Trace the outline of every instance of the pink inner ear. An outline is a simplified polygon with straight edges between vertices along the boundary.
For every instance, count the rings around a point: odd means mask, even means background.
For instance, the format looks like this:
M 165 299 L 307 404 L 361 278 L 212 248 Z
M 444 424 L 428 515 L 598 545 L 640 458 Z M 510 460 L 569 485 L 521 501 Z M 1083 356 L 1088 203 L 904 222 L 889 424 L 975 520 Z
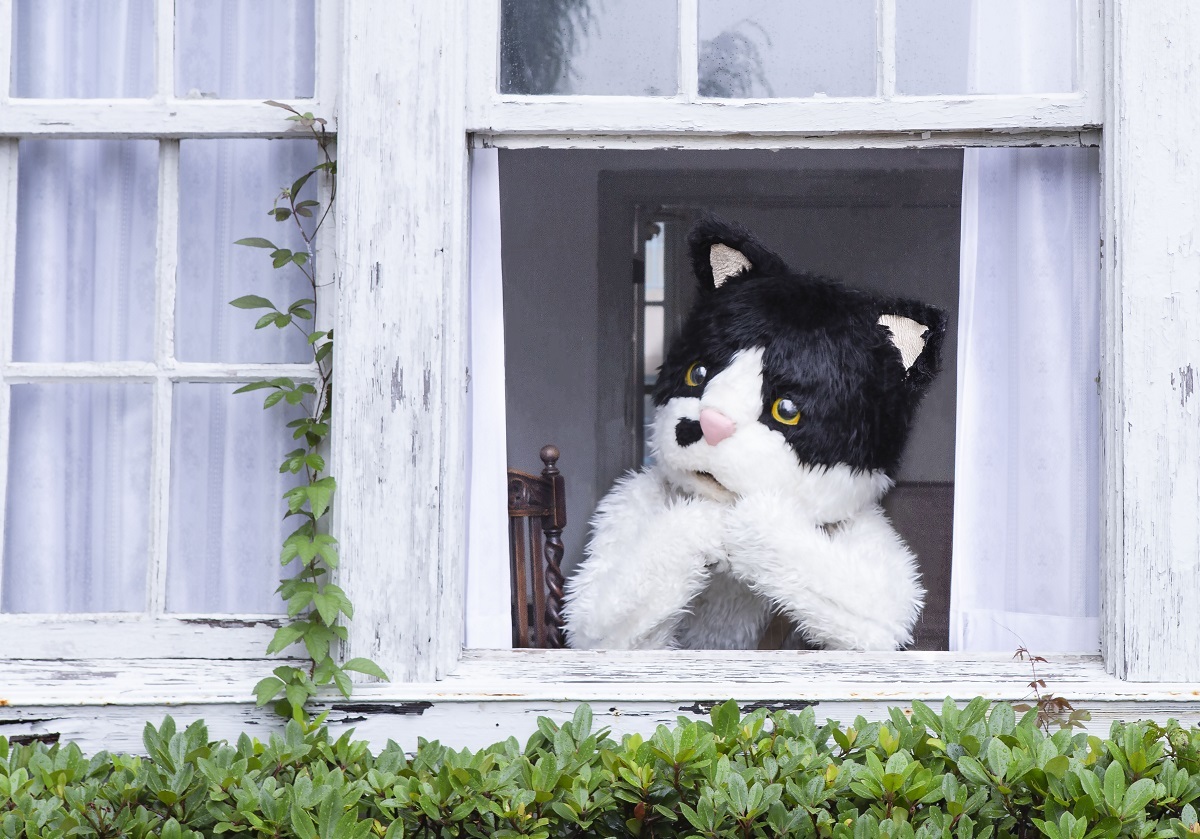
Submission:
M 922 324 L 909 318 L 893 314 L 883 314 L 878 319 L 877 323 L 888 329 L 891 341 L 901 353 L 902 362 L 906 370 L 910 369 L 923 350 L 925 345 L 924 335 L 928 332 L 928 328 Z
M 719 243 L 710 246 L 710 264 L 713 274 L 714 286 L 719 288 L 728 278 L 748 270 L 752 267 L 748 258 L 732 247 Z

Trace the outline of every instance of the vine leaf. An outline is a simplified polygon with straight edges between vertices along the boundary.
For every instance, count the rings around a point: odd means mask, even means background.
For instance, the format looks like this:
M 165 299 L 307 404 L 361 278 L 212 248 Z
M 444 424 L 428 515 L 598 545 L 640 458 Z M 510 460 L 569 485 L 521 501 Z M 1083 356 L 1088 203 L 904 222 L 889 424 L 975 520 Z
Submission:
M 275 654 L 285 649 L 305 635 L 309 625 L 304 620 L 285 625 L 277 629 L 267 649 L 267 654 Z
M 300 191 L 315 172 L 317 170 L 311 170 L 303 175 L 294 182 L 289 189 L 289 195 L 295 197 Z
M 342 669 L 357 672 L 387 681 L 388 679 L 387 675 L 379 666 L 369 659 L 365 658 L 353 658 L 342 664 Z
M 236 240 L 235 245 L 245 246 L 258 248 L 277 249 L 277 246 L 265 238 L 259 237 L 250 237 Z
M 258 707 L 264 706 L 274 698 L 284 686 L 284 682 L 280 679 L 274 676 L 270 676 L 259 681 L 255 686 L 253 690 L 256 699 L 256 703 Z
M 230 305 L 242 309 L 249 309 L 268 308 L 274 310 L 276 308 L 270 300 L 261 296 L 251 294 L 240 297 L 230 302 Z

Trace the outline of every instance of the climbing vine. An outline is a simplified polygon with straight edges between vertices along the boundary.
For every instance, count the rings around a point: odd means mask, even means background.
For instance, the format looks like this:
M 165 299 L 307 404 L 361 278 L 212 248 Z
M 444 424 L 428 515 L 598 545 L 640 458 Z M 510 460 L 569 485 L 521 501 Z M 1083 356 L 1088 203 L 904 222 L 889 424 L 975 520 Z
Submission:
M 386 680 L 384 672 L 368 658 L 353 658 L 339 665 L 335 656 L 337 642 L 347 640 L 346 620 L 353 618 L 353 607 L 345 592 L 330 580 L 330 572 L 339 565 L 338 546 L 327 525 L 336 485 L 323 456 L 331 425 L 334 333 L 317 328 L 318 282 L 315 267 L 315 243 L 336 199 L 337 165 L 332 153 L 332 136 L 326 131 L 326 120 L 271 100 L 268 104 L 289 111 L 287 119 L 310 132 L 319 149 L 320 161 L 278 194 L 269 213 L 278 223 L 295 225 L 303 242 L 303 250 L 293 250 L 259 237 L 242 238 L 234 244 L 267 250 L 274 270 L 302 272 L 312 295 L 279 306 L 266 297 L 250 294 L 235 299 L 229 304 L 240 309 L 265 310 L 254 328 L 298 329 L 303 335 L 317 371 L 315 383 L 283 377 L 253 381 L 235 390 L 236 394 L 267 390 L 263 409 L 290 406 L 303 410 L 303 416 L 286 424 L 298 446 L 287 453 L 278 471 L 299 476 L 300 482 L 285 493 L 286 517 L 300 523 L 284 540 L 280 559 L 287 572 L 277 590 L 287 605 L 288 622 L 276 631 L 266 651 L 271 656 L 302 642 L 311 662 L 306 666 L 281 665 L 253 688 L 259 707 L 273 702 L 277 713 L 305 721 L 305 706 L 321 687 L 332 683 L 346 698 L 352 694 L 351 670 Z M 331 187 L 324 207 L 318 199 L 304 196 L 306 187 L 317 173 L 324 173 Z

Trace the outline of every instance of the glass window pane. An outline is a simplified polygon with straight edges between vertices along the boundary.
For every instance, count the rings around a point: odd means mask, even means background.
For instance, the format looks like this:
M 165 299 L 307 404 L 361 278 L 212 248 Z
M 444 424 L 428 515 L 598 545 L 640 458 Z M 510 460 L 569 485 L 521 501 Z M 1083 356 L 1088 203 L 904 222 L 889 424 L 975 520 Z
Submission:
M 228 302 L 249 293 L 266 297 L 283 309 L 297 299 L 312 297 L 312 289 L 301 269 L 292 264 L 273 270 L 269 250 L 233 245 L 239 238 L 262 237 L 292 251 L 306 250 L 294 217 L 278 223 L 268 213 L 278 195 L 319 161 L 315 142 L 299 140 L 183 140 L 180 152 L 180 225 L 176 307 L 176 355 L 180 360 L 281 362 L 312 360 L 304 337 L 296 327 L 254 329 L 254 325 L 264 311 L 235 309 Z M 314 176 L 301 190 L 302 199 L 315 199 L 317 180 Z M 301 219 L 310 234 L 315 218 Z
M 897 92 L 906 95 L 1051 93 L 1075 90 L 1076 0 L 975 0 L 969 3 L 962 0 L 897 0 Z
M 150 97 L 154 90 L 154 17 L 153 0 L 112 0 L 108 2 L 80 2 L 76 0 L 16 0 L 13 6 L 11 94 L 17 97 L 44 98 L 101 98 Z
M 294 447 L 286 423 L 301 416 L 300 409 L 262 409 L 263 391 L 234 395 L 237 385 L 184 383 L 175 386 L 172 443 L 169 549 L 167 572 L 167 610 L 171 612 L 260 614 L 285 611 L 276 590 L 282 571 L 278 558 L 284 536 L 301 523 L 297 518 L 284 519 L 283 492 L 300 482 L 295 475 L 278 473 L 285 452 Z
M 4 556 L 3 596 L 0 610 L 7 613 L 86 612 L 142 612 L 145 607 L 149 540 L 151 385 L 96 383 L 92 384 L 24 384 L 12 386 Z
M 874 0 L 792 0 L 786 4 L 771 0 L 700 0 L 699 37 L 699 93 L 704 97 L 741 98 L 833 96 L 873 96 L 876 91 L 876 21 Z
M 674 95 L 677 91 L 677 3 L 669 0 L 502 0 L 500 92 L 515 94 L 589 94 Z
M 157 143 L 151 141 L 80 140 L 26 140 L 19 144 L 17 273 L 15 294 L 14 359 L 20 361 L 85 361 L 150 360 L 153 355 L 157 188 Z
M 644 276 L 644 294 L 646 302 L 662 303 L 664 299 L 665 260 L 664 246 L 665 242 L 664 225 L 660 222 L 655 222 L 652 226 L 654 231 L 653 235 L 645 241 Z
M 254 98 L 313 97 L 315 72 L 315 0 L 175 0 L 176 20 L 176 94 L 181 97 Z
M 644 306 L 644 326 L 643 367 L 646 384 L 652 385 L 657 377 L 659 369 L 662 365 L 664 352 L 664 311 L 662 305 L 651 305 Z

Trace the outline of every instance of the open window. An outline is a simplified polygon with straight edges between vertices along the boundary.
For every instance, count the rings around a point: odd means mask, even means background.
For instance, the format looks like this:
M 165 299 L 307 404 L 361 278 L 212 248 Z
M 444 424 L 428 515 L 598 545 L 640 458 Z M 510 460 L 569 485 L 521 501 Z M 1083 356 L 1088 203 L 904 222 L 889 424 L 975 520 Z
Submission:
M 950 649 L 951 580 L 960 588 L 954 649 L 1013 648 L 1030 642 L 1045 650 L 1085 652 L 1098 645 L 1097 404 L 1092 372 L 1098 365 L 1099 252 L 1092 248 L 1098 222 L 1097 157 L 1089 151 L 823 150 L 660 152 L 540 150 L 502 150 L 498 155 L 504 315 L 505 400 L 508 462 L 532 471 L 542 442 L 558 444 L 569 479 L 565 572 L 570 575 L 581 558 L 591 512 L 618 476 L 647 462 L 646 425 L 653 408 L 648 399 L 667 343 L 676 335 L 697 293 L 684 238 L 705 210 L 745 224 L 794 266 L 881 294 L 914 297 L 943 308 L 951 316 L 941 373 L 923 403 L 885 511 L 919 560 L 927 597 L 913 649 Z M 955 502 L 956 432 L 962 434 L 958 465 L 965 491 Z M 794 644 L 775 624 L 765 646 Z M 1019 195 L 1037 179 L 1048 183 L 1033 199 Z M 965 557 L 952 574 L 953 546 Z M 489 382 L 499 375 L 487 367 L 476 371 Z M 972 191 L 964 217 L 964 183 Z
M 558 443 L 569 480 L 565 571 L 580 559 L 594 505 L 618 476 L 645 463 L 646 393 L 694 295 L 682 239 L 704 210 L 743 223 L 783 254 L 790 265 L 875 291 L 913 296 L 940 305 L 952 315 L 942 373 L 924 402 L 886 511 L 920 559 L 928 598 L 915 649 L 1008 650 L 1027 644 L 1042 650 L 1093 652 L 1099 648 L 1099 283 L 1099 157 L 1090 149 L 1010 147 L 1079 145 L 1079 138 L 1034 130 L 1051 101 L 1085 107 L 1096 67 L 1089 53 L 1090 11 L 1068 1 L 1006 10 L 995 3 L 893 2 L 758 4 L 685 3 L 641 18 L 634 32 L 620 4 L 565 3 L 552 15 L 515 1 L 500 3 L 499 78 L 480 76 L 502 95 L 477 89 L 475 121 L 492 125 L 475 156 L 499 158 L 476 166 L 474 188 L 498 192 L 499 264 L 486 263 L 491 277 L 503 276 L 503 332 L 479 363 L 505 355 L 505 370 L 474 368 L 485 380 L 505 382 L 507 461 L 530 470 L 542 443 Z M 870 140 L 908 108 L 925 107 L 933 114 L 1020 101 L 1028 105 L 1024 139 L 984 132 L 957 142 L 953 131 Z M 484 635 L 470 630 L 481 601 L 471 599 L 472 579 L 504 580 L 498 565 L 489 576 L 468 566 L 468 647 Z M 835 112 L 846 122 L 817 134 L 790 133 L 783 125 L 812 124 Z M 661 60 L 676 32 L 675 62 Z M 637 127 L 618 140 L 610 134 L 617 125 Z M 702 136 L 677 133 L 677 119 Z M 473 546 L 471 563 L 489 563 Z

